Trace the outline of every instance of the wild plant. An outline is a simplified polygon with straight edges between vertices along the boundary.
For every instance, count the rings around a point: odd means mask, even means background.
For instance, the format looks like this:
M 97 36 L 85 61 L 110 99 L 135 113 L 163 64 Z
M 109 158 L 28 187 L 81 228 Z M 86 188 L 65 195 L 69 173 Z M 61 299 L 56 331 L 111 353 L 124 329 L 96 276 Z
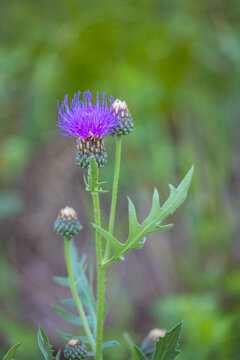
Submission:
M 88 91 L 82 94 L 78 92 L 70 103 L 66 95 L 61 105 L 58 104 L 58 126 L 63 136 L 76 138 L 77 146 L 76 162 L 78 166 L 86 169 L 86 174 L 84 178 L 86 192 L 91 193 L 94 222 L 90 221 L 95 233 L 97 283 L 96 292 L 94 288 L 94 263 L 91 257 L 84 254 L 79 258 L 74 238 L 81 238 L 81 225 L 75 210 L 67 206 L 60 211 L 53 228 L 57 234 L 63 237 L 67 275 L 66 277 L 54 277 L 55 281 L 62 286 L 69 288 L 71 297 L 60 301 L 64 305 L 77 308 L 78 316 L 60 306 L 54 305 L 53 310 L 68 322 L 79 326 L 79 334 L 68 334 L 58 330 L 59 335 L 67 341 L 64 351 L 65 360 L 83 360 L 88 356 L 98 360 L 102 360 L 105 349 L 120 345 L 116 340 L 104 342 L 104 322 L 108 311 L 108 307 L 105 297 L 105 280 L 108 269 L 116 262 L 127 261 L 128 252 L 141 249 L 146 243 L 146 239 L 151 233 L 165 231 L 171 229 L 173 224 L 161 224 L 185 201 L 191 183 L 193 172 L 193 166 L 177 187 L 170 185 L 170 194 L 166 201 L 160 206 L 158 189 L 154 188 L 151 209 L 148 216 L 140 224 L 133 202 L 128 197 L 128 234 L 127 239 L 118 239 L 114 232 L 122 145 L 125 135 L 132 135 L 133 121 L 125 101 L 109 99 L 104 92 L 101 100 L 97 92 L 96 103 L 92 102 L 92 94 Z M 135 345 L 127 334 L 126 338 L 134 360 L 170 360 L 174 359 L 179 352 L 178 347 L 182 321 L 169 331 L 154 329 L 143 341 L 140 347 Z M 104 228 L 101 223 L 100 195 L 106 194 L 105 183 L 99 179 L 99 169 L 107 164 L 107 154 L 105 144 L 108 136 L 111 142 L 115 137 L 116 145 L 115 162 L 110 211 L 108 228 Z M 38 334 L 38 343 L 45 360 L 60 360 L 60 352 L 55 356 L 44 330 L 40 328 Z M 10 360 L 19 346 L 17 343 L 5 356 L 4 360 Z

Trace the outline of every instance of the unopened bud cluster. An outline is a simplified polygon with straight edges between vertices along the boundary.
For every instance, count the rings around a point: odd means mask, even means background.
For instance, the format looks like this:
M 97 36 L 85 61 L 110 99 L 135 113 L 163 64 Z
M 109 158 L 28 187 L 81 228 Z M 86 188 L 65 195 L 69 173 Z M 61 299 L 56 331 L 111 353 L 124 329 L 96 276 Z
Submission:
M 118 135 L 128 135 L 133 129 L 133 122 L 129 111 L 126 102 L 118 99 L 117 99 L 113 102 L 112 107 L 112 109 L 118 121 L 118 125 L 114 127 L 113 128 L 114 133 Z
M 81 340 L 77 339 L 73 339 L 69 341 L 65 347 L 64 354 L 64 356 L 65 360 L 83 360 L 85 359 L 87 355 L 87 351 L 86 347 L 82 342 Z
M 78 220 L 76 212 L 73 208 L 67 206 L 63 209 L 60 212 L 54 224 L 54 229 L 56 233 L 62 236 L 74 236 L 78 234 L 82 227 L 81 226 Z

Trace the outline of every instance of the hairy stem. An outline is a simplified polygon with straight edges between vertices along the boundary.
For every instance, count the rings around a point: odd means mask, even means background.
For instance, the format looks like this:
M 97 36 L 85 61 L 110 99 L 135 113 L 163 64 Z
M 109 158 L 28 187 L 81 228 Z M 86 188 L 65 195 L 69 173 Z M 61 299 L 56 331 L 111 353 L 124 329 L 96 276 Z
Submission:
M 64 241 L 65 253 L 65 257 L 68 275 L 69 278 L 71 291 L 74 299 L 81 319 L 83 324 L 84 329 L 89 341 L 91 347 L 93 352 L 95 353 L 95 343 L 90 329 L 88 323 L 82 304 L 80 299 L 78 293 L 72 270 L 70 252 L 70 238 L 66 236 L 65 235 Z
M 96 343 L 96 347 L 95 360 L 102 360 L 102 352 L 103 334 L 104 312 L 104 290 L 105 268 L 101 265 L 102 259 L 102 246 L 100 234 L 96 230 L 96 243 L 97 265 L 97 326 Z M 99 194 L 96 192 L 92 192 L 94 212 L 95 224 L 100 226 L 101 224 L 100 208 L 99 201 Z
M 118 186 L 120 169 L 121 155 L 122 140 L 123 136 L 119 135 L 117 136 L 116 137 L 116 150 L 115 167 L 113 184 L 112 193 L 112 197 L 110 214 L 109 223 L 109 227 L 108 231 L 112 234 L 113 234 L 115 218 L 117 200 Z M 108 259 L 110 254 L 111 246 L 110 242 L 107 242 L 104 259 L 106 262 Z

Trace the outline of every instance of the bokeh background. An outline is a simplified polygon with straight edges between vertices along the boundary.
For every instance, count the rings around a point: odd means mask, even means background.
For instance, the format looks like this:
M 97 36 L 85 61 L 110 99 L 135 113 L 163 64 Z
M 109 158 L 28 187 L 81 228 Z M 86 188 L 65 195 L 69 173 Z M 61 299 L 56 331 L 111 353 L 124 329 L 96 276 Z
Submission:
M 64 348 L 64 343 L 55 330 L 76 331 L 77 327 L 68 325 L 55 314 L 50 305 L 67 296 L 67 291 L 53 282 L 53 275 L 65 275 L 62 240 L 53 233 L 52 226 L 60 208 L 66 205 L 74 206 L 85 228 L 77 239 L 78 252 L 94 254 L 92 231 L 88 224 L 88 218 L 91 214 L 91 198 L 84 190 L 83 178 L 84 170 L 77 168 L 75 161 L 76 143 L 58 135 L 56 99 L 62 100 L 65 94 L 71 96 L 78 90 L 104 91 L 127 102 L 135 123 L 134 133 L 124 138 L 123 157 L 116 231 L 123 240 L 127 233 L 127 194 L 135 201 L 140 220 L 149 212 L 153 187 L 158 187 L 162 201 L 168 196 L 168 182 L 176 185 L 194 162 L 195 173 L 188 199 L 172 218 L 176 226 L 170 231 L 150 236 L 143 250 L 130 253 L 125 262 L 109 268 L 107 281 L 110 309 L 106 325 L 106 339 L 118 339 L 122 347 L 106 351 L 106 358 L 123 359 L 129 358 L 127 346 L 122 334 L 127 331 L 138 345 L 152 327 L 170 328 L 181 319 L 185 319 L 181 345 L 182 352 L 178 360 L 240 359 L 240 247 L 239 243 L 240 171 L 239 143 L 240 127 L 240 0 L 113 0 L 51 0 L 2 0 L 0 6 L 0 109 L 0 227 L 0 347 L 2 355 L 13 342 L 24 341 L 17 359 L 42 358 L 37 346 L 36 334 L 39 324 L 44 328 L 55 348 Z M 111 138 L 107 144 L 109 162 L 100 175 L 110 189 L 113 175 L 114 142 Z M 106 218 L 111 198 L 108 193 L 100 198 Z

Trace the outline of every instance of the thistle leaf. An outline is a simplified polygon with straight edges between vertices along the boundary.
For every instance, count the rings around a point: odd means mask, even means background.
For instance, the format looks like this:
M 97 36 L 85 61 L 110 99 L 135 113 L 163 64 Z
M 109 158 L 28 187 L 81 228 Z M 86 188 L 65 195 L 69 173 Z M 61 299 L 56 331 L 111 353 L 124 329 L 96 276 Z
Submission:
M 87 264 L 88 259 L 90 263 L 89 270 L 89 276 L 92 277 L 93 268 L 92 264 L 92 260 L 83 255 L 79 261 L 77 250 L 73 239 L 70 240 L 70 250 L 71 264 L 76 285 L 82 303 L 88 313 L 87 318 L 90 327 L 93 331 L 93 334 L 96 335 L 96 309 L 97 307 L 92 288 L 90 284 L 86 274 Z M 53 306 L 54 310 L 61 316 L 66 320 L 78 325 L 83 326 L 80 318 L 70 313 L 64 309 L 57 306 Z M 68 277 L 53 277 L 54 281 L 63 286 L 70 287 L 70 283 Z M 65 305 L 70 306 L 76 306 L 74 299 L 64 299 L 60 301 Z
M 50 344 L 48 339 L 43 329 L 41 328 L 39 328 L 38 335 L 38 344 L 41 351 L 43 355 L 45 360 L 54 360 L 57 359 L 53 356 L 53 352 L 51 344 Z
M 174 224 L 160 225 L 163 220 L 169 215 L 173 213 L 185 200 L 191 183 L 194 167 L 192 167 L 177 188 L 170 185 L 170 195 L 162 207 L 160 207 L 158 190 L 154 189 L 152 201 L 152 208 L 147 218 L 140 224 L 138 221 L 135 207 L 132 201 L 128 197 L 129 233 L 128 238 L 125 243 L 120 242 L 120 241 L 106 230 L 94 224 L 91 225 L 98 231 L 105 240 L 111 243 L 111 245 L 115 252 L 114 256 L 110 259 L 102 263 L 102 265 L 107 265 L 114 261 L 120 261 L 122 256 L 133 249 L 138 249 L 142 247 L 146 239 L 145 239 L 148 234 L 155 232 L 165 231 L 171 228 Z
M 171 329 L 171 330 L 167 331 L 165 337 L 161 337 L 156 343 L 156 346 L 155 351 L 153 356 L 153 360 L 173 360 L 180 352 L 181 351 L 176 348 L 179 346 L 179 340 L 183 322 L 181 320 L 181 322 Z
M 115 347 L 120 345 L 118 341 L 112 340 L 105 342 L 102 344 L 102 348 L 103 350 L 107 348 Z
M 135 345 L 134 346 L 134 347 L 137 357 L 138 360 L 147 360 L 147 359 L 141 349 Z
M 53 277 L 53 280 L 57 283 L 63 286 L 65 286 L 70 287 L 70 283 L 68 277 L 64 277 L 57 276 Z
M 87 258 L 84 254 L 79 261 L 77 251 L 73 238 L 70 243 L 71 259 L 72 266 L 73 268 L 74 278 L 77 285 L 77 289 L 80 296 L 83 304 L 87 308 L 89 325 L 94 331 L 94 335 L 96 332 L 97 315 L 96 317 L 97 307 L 96 302 L 93 293 L 93 291 L 90 285 L 87 277 L 84 270 L 86 261 L 87 261 Z
M 54 305 L 52 305 L 53 308 L 55 312 L 65 320 L 71 323 L 79 326 L 83 326 L 82 321 L 80 318 L 80 317 L 77 316 L 58 306 Z M 93 325 L 89 316 L 87 316 L 88 324 L 91 329 L 93 326 Z
M 14 356 L 17 350 L 20 346 L 22 343 L 20 342 L 18 343 L 17 343 L 11 347 L 3 358 L 2 360 L 12 360 L 12 359 Z
M 71 307 L 75 307 L 76 305 L 76 303 L 74 299 L 72 298 L 73 299 L 68 298 L 70 299 L 61 299 L 60 302 L 65 305 Z M 86 298 L 85 300 L 84 296 L 82 296 L 81 301 L 84 307 L 85 306 L 87 308 L 89 304 L 88 305 Z
M 62 299 L 60 300 L 62 304 L 63 304 L 70 307 L 75 307 L 76 305 L 75 301 L 72 297 L 70 300 L 70 298 L 68 299 Z
M 92 224 L 92 225 L 100 234 L 106 241 L 109 241 L 116 252 L 117 254 L 122 252 L 121 251 L 123 250 L 124 246 L 124 244 L 123 244 L 119 241 L 110 233 L 106 230 L 102 228 L 103 227 L 97 225 L 93 223 Z

